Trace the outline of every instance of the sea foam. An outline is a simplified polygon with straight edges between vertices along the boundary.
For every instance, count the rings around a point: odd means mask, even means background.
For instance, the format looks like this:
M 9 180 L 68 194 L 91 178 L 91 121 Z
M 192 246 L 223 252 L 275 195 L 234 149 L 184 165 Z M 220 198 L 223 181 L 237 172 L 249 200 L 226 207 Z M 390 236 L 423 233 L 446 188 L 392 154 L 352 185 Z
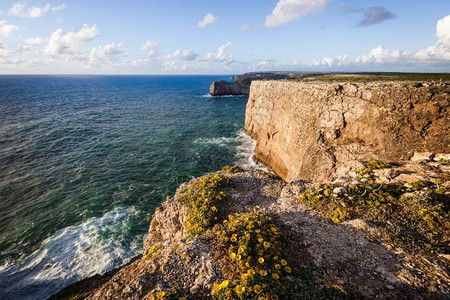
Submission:
M 132 216 L 137 214 L 137 210 L 133 207 L 119 207 L 99 217 L 91 218 L 81 224 L 68 227 L 58 231 L 50 237 L 43 241 L 41 248 L 17 263 L 4 266 L 0 266 L 0 299 L 44 299 L 68 285 L 81 279 L 106 272 L 118 265 L 124 264 L 137 254 L 142 243 L 142 237 L 136 237 L 133 241 L 125 243 L 121 237 L 122 232 L 126 231 Z

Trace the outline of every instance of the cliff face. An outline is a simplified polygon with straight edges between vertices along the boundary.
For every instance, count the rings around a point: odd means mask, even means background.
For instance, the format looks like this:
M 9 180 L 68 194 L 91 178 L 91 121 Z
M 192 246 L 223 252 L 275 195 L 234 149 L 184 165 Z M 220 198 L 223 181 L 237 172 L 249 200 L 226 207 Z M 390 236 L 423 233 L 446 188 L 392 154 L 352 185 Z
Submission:
M 257 139 L 255 151 L 256 158 L 271 168 L 284 179 L 288 181 L 297 179 L 310 180 L 333 180 L 336 169 L 349 160 L 362 160 L 368 158 L 378 158 L 393 162 L 403 161 L 411 157 L 414 151 L 450 152 L 450 86 L 443 84 L 425 85 L 400 82 L 342 83 L 295 81 L 254 81 L 251 85 L 249 100 L 247 104 L 245 129 L 248 134 Z
M 230 82 L 223 80 L 213 82 L 210 87 L 210 95 L 214 96 L 233 95 L 249 95 L 250 87 L 252 81 L 259 80 L 272 80 L 300 78 L 305 75 L 301 74 L 287 73 L 282 72 L 268 73 L 261 73 L 252 72 L 237 76 L 234 82 Z

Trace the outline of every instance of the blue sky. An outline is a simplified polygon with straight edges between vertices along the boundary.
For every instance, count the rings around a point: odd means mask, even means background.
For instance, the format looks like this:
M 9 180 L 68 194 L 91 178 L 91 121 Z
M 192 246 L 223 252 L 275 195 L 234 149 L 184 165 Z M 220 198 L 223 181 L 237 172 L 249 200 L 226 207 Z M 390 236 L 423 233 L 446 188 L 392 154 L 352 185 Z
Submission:
M 0 6 L 0 73 L 7 74 L 236 74 L 252 71 L 389 71 L 450 72 L 450 0 L 413 1 L 340 0 L 246 0 L 242 1 L 164 0 L 135 1 L 131 0 L 76 0 L 18 1 L 2 0 Z

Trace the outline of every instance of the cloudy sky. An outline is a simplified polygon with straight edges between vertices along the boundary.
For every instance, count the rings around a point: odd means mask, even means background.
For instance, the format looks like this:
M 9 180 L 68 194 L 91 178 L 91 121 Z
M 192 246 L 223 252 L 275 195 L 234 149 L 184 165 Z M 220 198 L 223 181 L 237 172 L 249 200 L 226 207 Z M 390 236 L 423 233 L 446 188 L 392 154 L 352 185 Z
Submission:
M 278 0 L 210 1 L 198 0 L 39 0 L 18 1 L 2 0 L 0 4 L 0 74 L 99 74 L 237 74 L 249 71 L 385 71 L 450 72 L 450 0 L 444 0 Z

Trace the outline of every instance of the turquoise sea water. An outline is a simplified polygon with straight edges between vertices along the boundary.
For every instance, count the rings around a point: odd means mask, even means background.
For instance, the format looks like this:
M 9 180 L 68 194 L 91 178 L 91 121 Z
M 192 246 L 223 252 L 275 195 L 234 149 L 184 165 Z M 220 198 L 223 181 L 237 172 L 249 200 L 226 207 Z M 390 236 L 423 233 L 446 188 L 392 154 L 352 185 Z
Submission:
M 109 270 L 122 264 L 141 251 L 142 243 L 155 208 L 183 182 L 207 172 L 214 171 L 227 164 L 244 163 L 250 154 L 246 143 L 251 143 L 242 131 L 247 97 L 208 97 L 209 86 L 212 81 L 227 78 L 219 76 L 0 76 L 0 299 L 43 299 L 76 280 Z

